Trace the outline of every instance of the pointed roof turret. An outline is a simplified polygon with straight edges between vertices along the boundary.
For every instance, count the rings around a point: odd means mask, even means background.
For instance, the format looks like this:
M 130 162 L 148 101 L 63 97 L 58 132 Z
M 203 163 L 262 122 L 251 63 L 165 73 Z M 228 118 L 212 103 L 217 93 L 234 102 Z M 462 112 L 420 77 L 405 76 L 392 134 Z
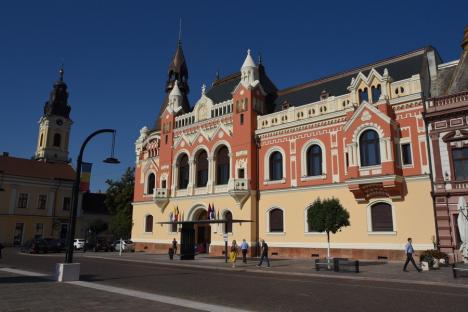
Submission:
M 185 59 L 182 47 L 182 43 L 179 39 L 177 46 L 176 51 L 173 57 L 172 61 L 169 66 L 169 81 L 172 78 L 181 82 L 188 79 L 188 70 Z
M 249 67 L 256 67 L 255 63 L 251 55 L 251 51 L 249 48 L 247 51 L 247 55 L 241 68 L 241 69 Z
M 48 116 L 53 115 L 61 116 L 65 118 L 69 118 L 69 113 L 70 115 L 71 108 L 68 103 L 68 96 L 69 96 L 66 83 L 64 81 L 64 69 L 62 65 L 59 71 L 59 80 L 54 83 L 53 88 L 50 94 L 49 99 L 44 106 L 44 116 Z
M 174 86 L 169 95 L 171 97 L 175 96 L 179 96 L 181 97 L 183 96 L 178 85 L 178 81 L 176 80 L 174 84 Z

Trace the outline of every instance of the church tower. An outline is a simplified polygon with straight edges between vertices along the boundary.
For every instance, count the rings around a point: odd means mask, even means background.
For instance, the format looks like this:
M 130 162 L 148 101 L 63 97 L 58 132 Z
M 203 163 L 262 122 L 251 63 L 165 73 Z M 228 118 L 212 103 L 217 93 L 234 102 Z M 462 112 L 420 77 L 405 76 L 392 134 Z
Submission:
M 160 119 L 169 104 L 169 96 L 176 83 L 181 94 L 181 102 L 180 104 L 181 108 L 180 113 L 186 113 L 190 112 L 190 108 L 189 103 L 187 96 L 189 92 L 188 77 L 188 70 L 186 62 L 182 48 L 182 44 L 180 38 L 177 45 L 176 51 L 170 64 L 168 70 L 168 77 L 165 88 L 166 94 L 164 101 L 161 106 L 159 114 L 156 121 L 155 129 L 160 131 L 161 127 L 161 123 Z
M 73 122 L 69 117 L 71 109 L 68 103 L 68 97 L 67 86 L 63 79 L 64 71 L 62 66 L 59 72 L 59 80 L 54 83 L 53 88 L 50 94 L 49 99 L 44 106 L 44 111 L 43 115 L 39 121 L 39 131 L 37 147 L 35 155 L 36 160 L 54 163 L 69 163 L 69 151 L 68 149 L 71 126 Z

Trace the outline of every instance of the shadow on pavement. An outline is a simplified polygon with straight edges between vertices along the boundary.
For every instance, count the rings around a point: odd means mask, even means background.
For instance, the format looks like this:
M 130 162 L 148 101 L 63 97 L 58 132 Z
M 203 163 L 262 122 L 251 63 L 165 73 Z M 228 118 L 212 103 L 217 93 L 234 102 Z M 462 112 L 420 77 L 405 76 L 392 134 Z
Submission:
M 9 276 L 7 277 L 0 277 L 0 284 L 11 284 L 30 283 L 35 283 L 50 282 L 50 279 L 32 276 Z

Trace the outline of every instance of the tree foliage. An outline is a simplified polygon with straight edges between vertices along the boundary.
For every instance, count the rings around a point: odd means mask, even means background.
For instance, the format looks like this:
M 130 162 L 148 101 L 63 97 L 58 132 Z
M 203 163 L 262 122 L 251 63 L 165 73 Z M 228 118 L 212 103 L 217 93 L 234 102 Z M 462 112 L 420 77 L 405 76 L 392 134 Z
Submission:
M 338 199 L 334 198 L 322 200 L 319 198 L 312 203 L 307 212 L 307 219 L 311 229 L 318 232 L 326 232 L 328 245 L 328 257 L 330 257 L 330 233 L 334 234 L 342 229 L 342 228 L 350 225 L 349 218 L 349 213 L 341 204 Z
M 111 215 L 111 220 L 110 222 L 111 230 L 115 237 L 129 238 L 131 234 L 132 224 L 132 206 L 134 187 L 134 168 L 129 167 L 118 181 L 108 180 L 105 182 L 109 185 L 106 194 L 105 204 Z
M 321 200 L 322 199 L 318 198 L 312 204 L 309 208 L 307 213 L 308 217 L 308 221 L 311 227 L 314 231 L 323 232 L 333 233 L 334 234 L 342 228 L 350 225 L 349 218 L 349 214 L 347 210 L 342 206 L 338 199 L 334 198 Z

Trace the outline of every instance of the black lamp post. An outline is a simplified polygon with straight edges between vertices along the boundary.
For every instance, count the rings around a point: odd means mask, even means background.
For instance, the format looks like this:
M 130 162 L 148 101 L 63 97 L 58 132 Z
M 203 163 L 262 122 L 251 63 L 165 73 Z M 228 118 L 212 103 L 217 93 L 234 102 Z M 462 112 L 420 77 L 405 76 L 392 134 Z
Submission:
M 82 161 L 84 150 L 88 142 L 95 136 L 102 133 L 113 133 L 112 142 L 111 156 L 107 158 L 103 161 L 104 163 L 115 164 L 121 163 L 114 156 L 115 136 L 116 130 L 112 129 L 102 129 L 94 132 L 87 137 L 83 143 L 81 147 L 80 152 L 77 159 L 76 174 L 75 180 L 73 185 L 72 196 L 72 207 L 69 220 L 70 228 L 67 235 L 67 250 L 65 262 L 68 263 L 73 263 L 73 252 L 74 248 L 73 244 L 74 240 L 74 235 L 76 224 L 77 207 L 78 203 L 79 189 L 81 177 Z

